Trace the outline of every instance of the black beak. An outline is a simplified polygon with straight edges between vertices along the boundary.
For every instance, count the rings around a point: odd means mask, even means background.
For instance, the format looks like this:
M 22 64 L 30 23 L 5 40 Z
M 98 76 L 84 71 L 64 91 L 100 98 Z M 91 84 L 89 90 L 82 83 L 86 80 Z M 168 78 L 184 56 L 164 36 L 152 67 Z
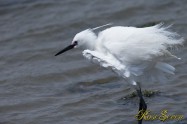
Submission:
M 60 51 L 56 54 L 54 55 L 57 56 L 65 52 L 74 48 L 77 44 L 73 43 L 75 44 L 72 44 L 68 46 L 62 50 Z

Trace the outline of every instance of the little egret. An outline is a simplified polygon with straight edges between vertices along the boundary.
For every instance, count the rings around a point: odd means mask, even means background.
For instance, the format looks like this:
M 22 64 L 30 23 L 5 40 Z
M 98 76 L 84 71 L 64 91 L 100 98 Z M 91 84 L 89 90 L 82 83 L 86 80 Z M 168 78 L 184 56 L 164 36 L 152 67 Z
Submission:
M 172 57 L 178 59 L 175 55 L 171 54 L 170 50 L 175 47 L 182 44 L 185 40 L 176 33 L 169 31 L 169 26 L 164 28 L 163 24 L 158 24 L 154 26 L 142 28 L 130 27 L 117 26 L 111 27 L 99 32 L 97 35 L 94 31 L 100 28 L 111 25 L 110 23 L 105 25 L 101 26 L 91 29 L 87 29 L 80 32 L 76 34 L 71 44 L 67 47 L 62 50 L 55 55 L 56 56 L 65 52 L 71 49 L 80 47 L 84 49 L 83 56 L 95 63 L 96 63 L 103 67 L 112 69 L 115 72 L 122 77 L 136 89 L 139 99 L 140 97 L 139 109 L 144 111 L 148 108 L 144 100 L 139 82 L 143 83 L 144 82 L 164 82 L 168 74 L 174 74 L 175 68 L 172 66 L 164 62 L 165 58 Z M 137 122 L 140 124 L 142 123 L 142 119 Z

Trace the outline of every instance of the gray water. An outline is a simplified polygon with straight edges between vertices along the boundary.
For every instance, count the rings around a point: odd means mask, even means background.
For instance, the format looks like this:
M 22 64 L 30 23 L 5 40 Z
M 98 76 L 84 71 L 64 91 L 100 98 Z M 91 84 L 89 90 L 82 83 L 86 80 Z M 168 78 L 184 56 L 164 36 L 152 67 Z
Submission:
M 61 56 L 55 57 L 53 55 L 65 46 L 69 44 L 76 33 L 87 28 L 101 25 L 112 22 L 116 25 L 133 26 L 137 26 L 148 25 L 154 23 L 164 22 L 166 25 L 173 24 L 172 30 L 180 34 L 187 40 L 187 0 L 120 0 L 116 1 L 112 0 L 46 0 L 0 0 L 0 124 L 136 124 L 137 122 L 134 116 L 138 113 L 138 98 L 122 100 L 123 97 L 133 92 L 129 85 L 125 81 L 109 70 L 104 69 L 91 63 L 83 58 L 81 54 L 81 50 L 73 50 Z M 158 83 L 154 84 L 146 83 L 142 84 L 143 89 L 159 90 L 161 93 L 152 97 L 145 97 L 149 109 L 154 113 L 160 113 L 160 110 L 167 109 L 169 114 L 183 114 L 185 118 L 181 121 L 175 121 L 167 120 L 165 124 L 187 124 L 187 47 L 186 44 L 179 50 L 175 54 L 183 59 L 181 61 L 170 59 L 169 62 L 176 67 L 176 75 L 172 76 L 169 81 L 162 84 Z M 161 121 L 145 121 L 144 124 L 164 124 Z

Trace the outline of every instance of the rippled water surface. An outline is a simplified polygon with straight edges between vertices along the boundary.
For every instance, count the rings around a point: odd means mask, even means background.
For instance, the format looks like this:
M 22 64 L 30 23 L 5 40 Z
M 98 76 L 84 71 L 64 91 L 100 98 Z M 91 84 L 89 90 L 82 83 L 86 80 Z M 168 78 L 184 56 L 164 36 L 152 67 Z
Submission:
M 135 116 L 138 108 L 138 98 L 122 100 L 123 97 L 133 92 L 129 85 L 122 79 L 118 77 L 112 72 L 91 63 L 84 59 L 81 54 L 81 50 L 74 50 L 58 57 L 54 57 L 55 53 L 65 46 L 69 44 L 76 33 L 89 27 L 94 27 L 112 22 L 116 25 L 133 26 L 139 26 L 162 22 L 168 24 L 174 24 L 172 29 L 180 34 L 186 39 L 187 37 L 187 0 L 117 0 L 119 1 L 110 0 L 106 1 L 102 0 L 4 0 L 0 0 L 0 124 L 136 124 Z M 166 121 L 165 124 L 187 124 L 187 59 L 187 48 L 185 44 L 180 51 L 174 53 L 183 59 L 179 61 L 171 59 L 169 63 L 176 67 L 176 74 L 167 82 L 163 84 L 158 83 L 156 84 L 143 83 L 144 89 L 160 90 L 161 94 L 145 98 L 149 109 L 154 113 L 159 113 L 162 109 L 167 109 L 170 114 L 184 114 L 184 121 Z M 163 124 L 163 122 L 157 121 L 147 121 L 143 124 Z

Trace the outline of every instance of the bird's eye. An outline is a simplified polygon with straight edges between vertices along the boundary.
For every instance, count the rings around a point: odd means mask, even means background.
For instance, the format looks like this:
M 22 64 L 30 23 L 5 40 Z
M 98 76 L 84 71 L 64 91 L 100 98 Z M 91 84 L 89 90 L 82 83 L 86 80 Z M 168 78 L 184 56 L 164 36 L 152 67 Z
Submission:
M 73 42 L 75 43 L 73 44 L 78 45 L 78 42 L 76 41 Z

